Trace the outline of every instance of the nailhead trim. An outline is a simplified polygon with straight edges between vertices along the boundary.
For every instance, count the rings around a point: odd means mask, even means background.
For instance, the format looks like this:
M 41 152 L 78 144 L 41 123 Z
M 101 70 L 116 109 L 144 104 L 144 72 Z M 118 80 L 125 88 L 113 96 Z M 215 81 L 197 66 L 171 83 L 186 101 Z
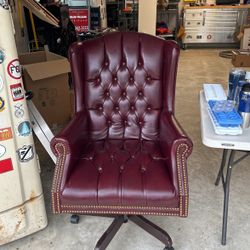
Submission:
M 143 209 L 148 210 L 153 209 L 164 210 L 168 210 L 179 211 L 179 208 L 175 208 L 159 207 L 151 207 L 135 206 L 112 206 L 98 205 L 94 206 L 96 205 L 63 205 L 60 207 L 65 208 L 94 208 L 99 208 L 110 209 L 108 208 L 115 209 Z
M 188 204 L 188 199 L 187 180 L 186 171 L 185 166 L 186 166 L 185 162 L 185 158 L 189 150 L 188 144 L 182 143 L 177 147 L 177 171 L 179 187 L 180 197 L 180 216 L 183 217 L 187 216 Z M 183 147 L 184 149 L 184 150 L 181 154 L 180 152 Z M 184 198 L 184 208 L 183 206 L 183 202 L 182 198 Z M 181 177 L 182 174 L 182 179 Z M 184 193 L 183 191 L 184 188 Z
M 131 214 L 138 215 L 138 213 L 139 212 L 123 211 L 98 211 L 80 210 L 62 210 L 61 213 L 69 213 L 74 214 L 74 213 L 91 214 Z M 166 213 L 148 212 L 140 212 L 139 214 L 142 215 L 159 215 L 166 216 L 164 215 L 172 216 L 176 216 L 179 214 L 177 213 Z
M 55 146 L 55 150 L 59 157 L 57 159 L 56 167 L 54 176 L 54 180 L 52 186 L 52 206 L 54 211 L 56 211 L 57 210 L 60 214 L 60 201 L 59 197 L 60 189 L 62 178 L 63 171 L 66 158 L 67 147 L 62 143 L 57 143 Z M 63 148 L 62 153 L 60 153 L 60 148 Z

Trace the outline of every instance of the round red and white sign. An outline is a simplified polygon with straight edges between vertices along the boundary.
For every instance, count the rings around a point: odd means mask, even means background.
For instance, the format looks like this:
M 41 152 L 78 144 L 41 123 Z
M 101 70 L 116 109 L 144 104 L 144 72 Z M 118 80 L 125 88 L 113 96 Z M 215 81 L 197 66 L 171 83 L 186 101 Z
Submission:
M 7 68 L 9 76 L 15 79 L 20 79 L 22 75 L 21 74 L 21 68 L 20 63 L 18 59 L 14 59 L 16 60 L 13 60 L 9 63 Z

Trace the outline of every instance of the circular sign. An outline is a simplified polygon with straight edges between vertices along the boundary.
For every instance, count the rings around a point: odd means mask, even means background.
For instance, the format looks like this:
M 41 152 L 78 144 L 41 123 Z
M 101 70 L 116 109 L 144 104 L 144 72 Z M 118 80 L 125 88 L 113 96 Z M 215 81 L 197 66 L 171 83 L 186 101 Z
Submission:
M 0 112 L 2 112 L 5 108 L 5 103 L 4 99 L 0 97 Z
M 8 65 L 7 69 L 9 76 L 15 79 L 20 79 L 22 75 L 21 74 L 21 68 L 20 63 L 18 59 L 14 59 L 16 60 L 12 60 Z
M 3 88 L 3 80 L 1 76 L 0 77 L 0 92 Z
M 0 157 L 1 157 L 5 154 L 6 150 L 6 148 L 2 145 L 0 145 Z
M 22 118 L 24 115 L 24 110 L 22 108 L 22 104 L 20 105 L 15 105 L 15 116 L 18 118 Z
M 29 136 L 31 133 L 31 126 L 29 122 L 30 121 L 23 121 L 25 122 L 21 122 L 18 126 L 18 132 L 20 136 Z

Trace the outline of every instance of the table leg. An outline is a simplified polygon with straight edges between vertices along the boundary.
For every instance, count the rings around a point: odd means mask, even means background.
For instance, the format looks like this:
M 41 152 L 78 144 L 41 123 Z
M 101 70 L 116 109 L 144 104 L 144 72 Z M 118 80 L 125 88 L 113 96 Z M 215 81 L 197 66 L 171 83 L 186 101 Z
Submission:
M 223 152 L 223 154 L 221 164 L 216 180 L 215 184 L 217 187 L 222 176 L 223 172 L 227 157 L 228 149 L 224 149 Z
M 222 236 L 222 245 L 226 245 L 227 226 L 228 212 L 229 196 L 229 192 L 230 182 L 232 170 L 234 158 L 236 151 L 234 150 L 232 150 L 229 157 L 228 165 L 227 169 L 226 180 L 223 186 L 224 190 L 224 202 L 223 215 L 223 219 Z

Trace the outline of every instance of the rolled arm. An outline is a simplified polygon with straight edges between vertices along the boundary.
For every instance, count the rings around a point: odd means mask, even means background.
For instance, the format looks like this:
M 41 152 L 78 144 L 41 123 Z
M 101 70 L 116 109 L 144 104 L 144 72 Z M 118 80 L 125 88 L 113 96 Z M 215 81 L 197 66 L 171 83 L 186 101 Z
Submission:
M 76 162 L 80 155 L 84 150 L 84 148 L 87 144 L 88 139 L 87 116 L 85 111 L 82 111 L 75 114 L 75 116 L 65 129 L 64 129 L 56 136 L 52 139 L 51 144 L 51 148 L 54 154 L 56 155 L 57 159 L 55 172 L 56 178 L 54 178 L 54 182 L 53 189 L 57 189 L 53 191 L 55 191 L 62 188 L 64 186 L 68 176 L 72 170 Z
M 187 159 L 192 152 L 193 144 L 192 142 L 180 125 L 172 113 L 166 113 L 168 112 L 162 114 L 160 124 L 160 142 L 161 150 L 164 156 L 167 160 L 170 173 L 172 176 L 173 184 L 177 193 L 184 196 L 187 196 L 188 189 L 187 184 Z

